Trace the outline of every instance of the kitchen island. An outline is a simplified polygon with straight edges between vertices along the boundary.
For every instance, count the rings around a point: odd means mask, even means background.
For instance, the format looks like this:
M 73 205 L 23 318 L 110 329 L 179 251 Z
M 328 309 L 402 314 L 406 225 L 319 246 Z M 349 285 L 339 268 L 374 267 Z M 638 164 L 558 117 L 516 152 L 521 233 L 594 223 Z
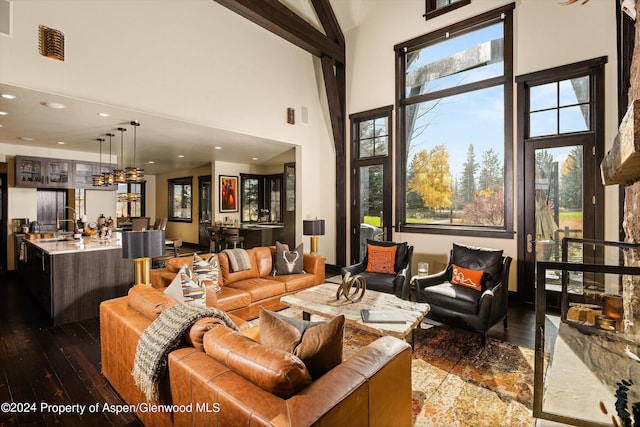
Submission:
M 284 244 L 284 224 L 278 224 L 250 223 L 244 223 L 240 228 L 240 235 L 244 237 L 244 248 L 248 249 L 255 247 L 266 247 L 275 245 L 276 240 Z
M 120 233 L 116 233 L 114 237 L 108 241 L 98 239 L 93 236 L 75 240 L 67 238 L 57 238 L 25 240 L 21 253 L 21 275 L 28 289 L 52 320 L 53 326 L 99 316 L 99 304 L 104 300 L 126 295 L 134 280 L 134 262 L 130 259 L 123 259 Z

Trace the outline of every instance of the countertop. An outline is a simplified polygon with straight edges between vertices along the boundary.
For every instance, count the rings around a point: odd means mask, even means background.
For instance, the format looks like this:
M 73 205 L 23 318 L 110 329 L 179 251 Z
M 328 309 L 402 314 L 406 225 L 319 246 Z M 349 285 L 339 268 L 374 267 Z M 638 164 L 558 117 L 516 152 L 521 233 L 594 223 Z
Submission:
M 79 240 L 68 240 L 64 238 L 36 239 L 24 241 L 40 249 L 50 255 L 64 254 L 82 252 L 118 249 L 122 248 L 121 235 L 117 231 L 109 241 L 101 240 L 95 236 L 84 236 Z
M 279 228 L 284 228 L 284 224 L 280 223 L 243 223 L 240 227 L 241 229 L 250 230 L 270 229 Z

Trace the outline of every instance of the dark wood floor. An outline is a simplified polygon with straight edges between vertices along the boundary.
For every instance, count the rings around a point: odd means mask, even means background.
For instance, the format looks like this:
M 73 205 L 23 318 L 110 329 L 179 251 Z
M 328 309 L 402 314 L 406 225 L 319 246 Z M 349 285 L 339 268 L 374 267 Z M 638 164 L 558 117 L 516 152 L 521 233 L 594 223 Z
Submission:
M 122 401 L 101 374 L 99 319 L 92 319 L 81 322 L 52 327 L 49 320 L 14 275 L 0 275 L 0 403 L 11 402 L 27 404 L 20 413 L 0 411 L 0 426 L 37 426 L 46 425 L 83 426 L 133 426 L 141 424 L 133 415 L 116 415 L 101 410 L 104 404 L 122 404 Z M 518 345 L 534 348 L 534 310 L 532 305 L 512 303 L 509 308 L 509 328 L 504 330 L 501 323 L 490 330 L 489 336 Z M 82 416 L 77 413 L 57 414 L 40 410 L 40 402 L 52 404 L 64 404 L 99 405 L 98 413 L 88 413 L 88 408 Z

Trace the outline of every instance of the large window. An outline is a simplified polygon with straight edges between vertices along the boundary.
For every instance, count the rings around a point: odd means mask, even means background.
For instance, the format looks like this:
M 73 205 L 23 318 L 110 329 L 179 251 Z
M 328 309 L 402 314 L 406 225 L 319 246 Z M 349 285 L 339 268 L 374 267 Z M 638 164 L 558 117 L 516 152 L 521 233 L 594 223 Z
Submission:
M 169 221 L 173 221 L 192 222 L 192 177 L 186 177 L 183 178 L 168 179 L 168 193 L 169 197 L 168 218 Z
M 397 93 L 399 109 L 398 179 L 399 187 L 397 210 L 398 226 L 401 231 L 429 232 L 510 237 L 512 229 L 512 128 L 512 4 L 463 22 L 396 46 L 397 67 L 399 71 Z
M 450 12 L 460 7 L 470 4 L 472 0 L 425 0 L 425 7 L 426 11 L 424 15 L 423 15 L 425 19 L 430 19 L 445 13 Z

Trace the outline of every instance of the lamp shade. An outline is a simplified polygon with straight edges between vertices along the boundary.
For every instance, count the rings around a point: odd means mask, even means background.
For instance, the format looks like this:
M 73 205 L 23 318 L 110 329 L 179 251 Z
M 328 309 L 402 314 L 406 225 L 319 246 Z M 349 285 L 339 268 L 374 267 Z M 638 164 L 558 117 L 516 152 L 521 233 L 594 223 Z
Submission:
M 132 259 L 147 257 L 158 257 L 164 255 L 165 239 L 165 230 L 150 230 L 148 231 L 132 231 L 122 233 L 122 252 L 123 258 Z
M 303 235 L 314 236 L 325 235 L 325 221 L 320 219 L 316 219 L 314 220 L 303 220 Z

